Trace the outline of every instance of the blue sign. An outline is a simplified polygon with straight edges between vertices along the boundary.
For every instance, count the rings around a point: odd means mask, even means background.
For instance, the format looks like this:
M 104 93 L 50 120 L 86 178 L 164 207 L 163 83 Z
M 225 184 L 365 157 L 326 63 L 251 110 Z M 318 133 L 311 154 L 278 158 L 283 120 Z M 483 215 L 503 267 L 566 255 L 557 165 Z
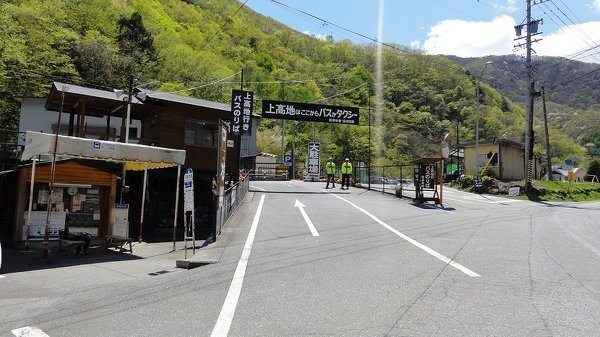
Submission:
M 566 158 L 565 163 L 568 167 L 571 167 L 573 163 L 573 160 L 571 159 L 567 159 Z
M 185 170 L 184 179 L 184 211 L 187 212 L 189 211 L 192 212 L 194 211 L 194 197 L 193 174 L 193 169 L 189 168 Z
M 290 155 L 285 155 L 284 158 L 284 164 L 287 166 L 291 166 L 292 164 L 292 156 Z

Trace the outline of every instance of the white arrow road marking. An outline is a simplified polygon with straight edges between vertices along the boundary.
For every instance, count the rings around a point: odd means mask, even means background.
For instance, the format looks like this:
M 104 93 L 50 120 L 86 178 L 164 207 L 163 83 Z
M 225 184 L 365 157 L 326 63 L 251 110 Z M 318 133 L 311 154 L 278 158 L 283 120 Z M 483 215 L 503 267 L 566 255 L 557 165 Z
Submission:
M 26 326 L 21 328 L 15 329 L 12 330 L 13 335 L 19 337 L 50 337 L 40 329 L 35 327 Z
M 419 248 L 449 265 L 459 270 L 467 275 L 471 277 L 480 277 L 480 275 L 467 268 L 453 260 L 448 258 L 443 255 L 424 245 L 400 232 L 387 224 L 367 211 L 355 204 L 337 195 L 331 193 L 327 191 L 324 191 L 342 200 L 351 205 L 365 214 L 371 218 L 385 228 L 412 244 Z
M 247 265 L 249 259 L 258 225 L 264 202 L 265 197 L 264 193 L 261 197 L 255 216 L 239 261 L 223 306 L 212 332 L 211 337 L 227 337 L 235 312 L 243 283 Z
M 319 234 L 314 226 L 312 222 L 309 218 L 304 209 L 306 206 L 296 199 L 294 206 L 295 207 L 299 209 L 313 236 L 319 236 Z

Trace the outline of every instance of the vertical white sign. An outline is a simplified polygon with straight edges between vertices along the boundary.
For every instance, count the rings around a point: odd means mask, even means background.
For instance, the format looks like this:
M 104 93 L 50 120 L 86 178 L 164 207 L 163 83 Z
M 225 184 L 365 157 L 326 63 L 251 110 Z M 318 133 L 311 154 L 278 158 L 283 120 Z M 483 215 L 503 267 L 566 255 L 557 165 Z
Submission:
M 192 168 L 187 168 L 184 174 L 184 212 L 194 212 L 194 195 L 193 176 L 193 172 Z
M 307 172 L 309 176 L 314 177 L 318 179 L 320 176 L 320 143 L 310 142 L 308 145 L 308 155 Z

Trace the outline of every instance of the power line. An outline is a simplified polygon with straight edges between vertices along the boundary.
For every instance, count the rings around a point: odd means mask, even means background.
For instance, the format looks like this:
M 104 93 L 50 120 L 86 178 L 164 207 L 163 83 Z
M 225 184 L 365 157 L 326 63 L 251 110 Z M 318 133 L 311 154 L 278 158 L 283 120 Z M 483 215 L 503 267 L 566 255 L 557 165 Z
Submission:
M 193 90 L 202 88 L 210 86 L 224 81 L 235 76 L 240 75 L 241 71 L 227 77 L 211 82 L 199 86 L 187 88 L 179 90 L 168 92 L 160 92 L 155 95 L 166 94 L 171 94 L 176 93 Z
M 583 74 L 573 78 L 566 80 L 554 85 L 553 86 L 549 88 L 551 90 L 557 87 L 571 82 L 575 80 L 580 79 L 586 76 L 588 76 L 599 71 L 600 71 L 600 67 L 596 69 Z
M 231 20 L 246 4 L 249 0 L 247 0 L 241 5 L 240 5 L 234 13 L 229 17 L 227 19 L 219 28 L 205 43 L 198 51 L 199 52 L 200 52 L 211 42 L 214 37 L 220 33 L 223 29 Z
M 327 100 L 341 96 L 351 92 L 355 91 L 360 88 L 366 85 L 367 85 L 367 83 L 363 83 L 353 88 L 338 94 L 331 96 L 319 99 L 320 100 L 317 100 L 309 102 L 310 103 L 314 103 L 322 101 Z
M 588 41 L 595 41 L 586 34 L 586 33 L 581 30 L 578 25 L 559 7 L 551 0 L 543 2 L 543 6 L 549 9 L 552 14 L 560 21 L 561 21 L 563 25 L 588 46 L 593 48 L 593 45 Z M 571 23 L 571 25 L 564 21 L 559 15 L 554 12 L 555 11 L 546 4 L 549 2 Z M 582 38 L 580 34 L 584 35 L 588 39 Z M 578 29 L 579 33 L 575 30 Z M 556 23 L 553 19 L 552 21 Z
M 377 44 L 387 47 L 395 51 L 405 54 L 427 57 L 430 62 L 446 68 L 465 73 L 465 71 L 455 66 L 449 65 L 435 60 L 433 57 L 417 53 L 407 48 L 403 48 L 387 43 L 378 40 L 378 39 L 369 37 L 363 34 L 341 26 L 329 21 L 307 12 L 290 6 L 281 2 L 277 0 L 267 0 L 289 10 L 295 11 L 309 17 L 319 21 L 329 26 L 335 27 L 343 31 L 360 37 L 370 41 Z

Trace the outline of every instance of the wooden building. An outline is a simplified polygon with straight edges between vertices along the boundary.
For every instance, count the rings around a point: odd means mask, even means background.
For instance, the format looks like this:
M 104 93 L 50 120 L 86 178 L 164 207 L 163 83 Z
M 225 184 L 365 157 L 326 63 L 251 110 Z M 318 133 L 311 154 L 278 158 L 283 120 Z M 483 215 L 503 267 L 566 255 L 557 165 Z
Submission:
M 475 154 L 475 142 L 466 143 L 461 145 L 464 149 L 464 153 L 465 173 L 469 175 L 475 175 L 475 158 L 477 158 L 479 170 L 483 170 L 487 166 L 487 170 L 493 172 L 494 177 L 504 181 L 519 180 L 525 179 L 524 145 L 518 142 L 507 139 L 499 139 L 492 141 L 479 141 L 479 153 Z M 540 170 L 541 166 L 538 158 L 533 162 L 534 170 L 532 178 L 537 179 L 540 177 Z
M 28 112 L 21 120 L 20 131 L 28 130 L 55 133 L 57 129 L 60 135 L 121 142 L 125 142 L 126 134 L 129 133 L 128 142 L 138 144 L 182 150 L 187 152 L 184 169 L 191 168 L 194 173 L 195 214 L 197 239 L 210 235 L 215 212 L 213 184 L 217 171 L 217 144 L 219 123 L 228 122 L 231 117 L 231 105 L 167 93 L 152 91 L 144 92 L 144 99 L 137 88 L 129 105 L 127 93 L 122 93 L 54 82 L 44 106 L 27 106 Z M 109 230 L 111 218 L 110 210 L 114 203 L 129 204 L 129 224 L 130 236 L 136 237 L 140 220 L 143 178 L 143 171 L 127 171 L 125 182 L 127 189 L 123 188 L 121 171 L 113 167 L 109 170 L 85 161 L 59 163 L 56 173 L 67 192 L 68 186 L 89 186 L 93 194 L 97 188 L 102 204 L 102 215 L 95 215 L 98 226 L 93 235 L 102 236 Z M 148 186 L 144 216 L 144 234 L 150 240 L 172 239 L 175 192 L 176 168 L 148 171 Z M 239 179 L 241 136 L 228 133 L 226 144 L 226 182 L 233 183 Z M 18 184 L 12 187 L 16 201 L 16 215 L 11 224 L 0 224 L 14 228 L 22 222 L 23 202 L 28 196 L 27 165 L 18 169 Z M 183 210 L 179 205 L 178 235 L 182 237 Z M 255 143 L 256 128 L 253 124 L 253 136 L 245 136 L 247 141 Z M 10 230 L 18 243 L 22 235 L 15 230 Z M 126 125 L 128 107 L 130 115 L 130 125 Z M 43 180 L 39 180 L 36 172 L 36 184 L 44 185 Z M 64 202 L 70 202 L 71 198 L 64 193 Z M 43 172 L 44 164 L 37 164 Z M 253 157 L 253 153 L 245 153 L 246 156 Z M 246 144 L 245 148 L 256 148 Z M 78 194 L 86 192 L 82 189 Z

